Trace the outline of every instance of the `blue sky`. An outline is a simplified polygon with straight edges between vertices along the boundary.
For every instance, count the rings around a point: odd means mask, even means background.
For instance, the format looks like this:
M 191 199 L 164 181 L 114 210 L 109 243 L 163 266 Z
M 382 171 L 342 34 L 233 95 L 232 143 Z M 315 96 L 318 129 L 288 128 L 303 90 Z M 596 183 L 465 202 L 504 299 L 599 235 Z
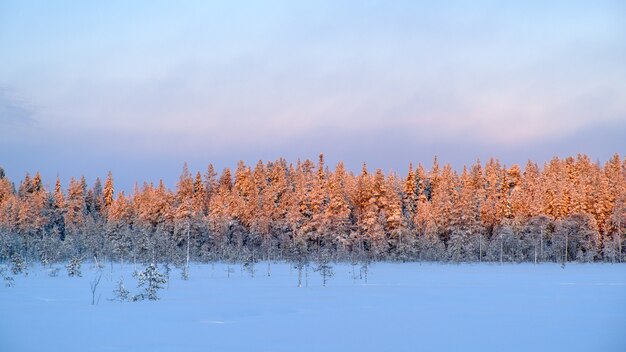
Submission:
M 363 160 L 371 166 L 404 173 L 409 161 L 430 164 L 434 155 L 457 166 L 494 155 L 506 163 L 523 163 L 529 158 L 542 162 L 555 155 L 564 156 L 584 151 L 600 161 L 626 149 L 626 4 L 622 1 L 526 1 L 515 4 L 501 1 L 307 1 L 184 1 L 0 1 L 0 163 L 14 180 L 40 169 L 47 179 L 85 174 L 90 181 L 112 169 L 119 185 L 128 189 L 137 180 L 165 180 L 172 186 L 186 160 L 192 169 L 204 170 L 210 161 L 219 167 L 235 166 L 237 160 L 313 158 L 323 150 L 331 164 L 342 159 L 355 171 Z

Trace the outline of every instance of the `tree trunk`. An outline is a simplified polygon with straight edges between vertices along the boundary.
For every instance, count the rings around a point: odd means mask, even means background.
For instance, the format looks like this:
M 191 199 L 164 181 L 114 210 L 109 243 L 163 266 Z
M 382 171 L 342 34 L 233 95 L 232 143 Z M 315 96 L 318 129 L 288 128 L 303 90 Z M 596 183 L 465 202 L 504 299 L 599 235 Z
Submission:
M 538 264 L 537 263 L 537 244 L 535 240 L 534 247 L 534 265 Z
M 483 233 L 479 234 L 479 262 L 482 262 L 482 234 Z
M 41 233 L 42 233 L 41 237 L 41 241 L 43 244 L 43 250 L 44 258 L 43 259 L 45 263 L 48 263 L 48 256 L 47 241 L 45 237 L 45 229 L 43 229 Z M 50 266 L 52 265 L 50 264 L 49 264 Z
M 398 251 L 401 257 L 403 262 L 404 262 L 404 257 L 402 241 L 402 231 L 400 231 L 399 238 Z
M 618 220 L 618 238 L 617 236 L 618 244 L 618 262 L 622 263 L 622 252 L 621 225 L 621 217 L 619 217 Z
M 352 274 L 353 284 L 355 280 L 355 270 L 354 272 L 355 267 L 353 259 L 351 259 L 352 269 Z
M 566 231 L 565 242 L 565 252 L 564 254 L 562 267 L 564 268 L 567 262 L 568 252 L 568 234 Z
M 152 246 L 153 256 L 152 263 L 156 265 L 156 239 L 153 244 L 152 242 Z
M 500 238 L 501 242 L 500 249 L 500 263 L 502 266 L 503 262 L 503 239 L 501 234 Z
M 190 223 L 188 220 L 187 225 L 187 239 L 186 258 L 186 268 L 187 272 L 189 270 L 190 252 Z
M 541 229 L 541 231 L 539 233 L 539 259 L 542 260 L 543 260 L 543 229 Z
M 271 238 L 268 244 L 267 257 L 267 276 L 270 277 L 271 275 Z

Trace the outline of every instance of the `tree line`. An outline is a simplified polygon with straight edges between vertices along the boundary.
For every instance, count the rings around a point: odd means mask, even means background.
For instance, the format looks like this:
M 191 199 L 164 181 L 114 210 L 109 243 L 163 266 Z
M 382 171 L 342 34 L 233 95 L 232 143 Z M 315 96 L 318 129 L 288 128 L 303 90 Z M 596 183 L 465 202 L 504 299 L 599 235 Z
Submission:
M 457 172 L 448 164 L 441 166 L 436 158 L 430 167 L 410 165 L 404 176 L 378 169 L 370 171 L 364 163 L 361 172 L 349 172 L 340 161 L 332 170 L 325 164 L 323 155 L 316 161 L 307 160 L 290 163 L 283 159 L 249 166 L 240 160 L 234 172 L 226 167 L 219 175 L 210 164 L 204 173 L 191 173 L 185 165 L 174 191 L 162 183 L 137 185 L 131 195 L 115 191 L 113 174 L 109 173 L 103 184 L 99 178 L 89 187 L 85 177 L 72 178 L 65 190 L 58 178 L 53 188 L 45 186 L 39 173 L 25 176 L 16 186 L 0 171 L 0 263 L 18 257 L 24 260 L 50 263 L 85 257 L 96 262 L 112 261 L 173 264 L 187 267 L 190 261 L 223 261 L 248 265 L 260 261 L 287 260 L 300 269 L 315 260 L 322 266 L 332 261 L 363 263 L 384 260 L 396 261 L 513 262 L 623 261 L 625 257 L 623 242 L 626 231 L 626 162 L 617 154 L 602 165 L 579 153 L 576 157 L 554 158 L 541 167 L 530 160 L 523 168 L 517 165 L 507 167 L 494 158 L 485 163 L 477 162 Z

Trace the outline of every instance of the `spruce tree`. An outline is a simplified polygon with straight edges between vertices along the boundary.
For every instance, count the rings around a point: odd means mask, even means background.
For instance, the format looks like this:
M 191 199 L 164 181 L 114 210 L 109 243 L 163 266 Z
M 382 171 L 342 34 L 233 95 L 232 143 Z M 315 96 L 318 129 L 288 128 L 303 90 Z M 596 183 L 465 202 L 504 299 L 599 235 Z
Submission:
M 159 298 L 158 292 L 162 289 L 167 282 L 165 275 L 160 273 L 156 265 L 151 262 L 138 276 L 138 288 L 143 288 L 142 293 L 134 297 L 134 300 L 141 300 L 145 299 L 152 300 L 158 300 Z

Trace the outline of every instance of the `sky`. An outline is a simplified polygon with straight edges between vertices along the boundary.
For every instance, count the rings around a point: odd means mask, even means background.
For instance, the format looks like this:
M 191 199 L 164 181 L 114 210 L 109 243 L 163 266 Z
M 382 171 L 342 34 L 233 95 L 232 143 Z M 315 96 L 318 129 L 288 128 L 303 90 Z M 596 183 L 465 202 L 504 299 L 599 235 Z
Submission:
M 253 164 L 260 159 L 315 159 L 321 151 L 331 165 L 342 159 L 355 172 L 366 161 L 369 167 L 405 173 L 409 162 L 431 165 L 434 156 L 457 167 L 494 156 L 507 165 L 533 160 L 542 163 L 552 158 L 585 153 L 602 162 L 626 149 L 626 3 L 622 1 L 366 1 L 61 1 L 0 0 L 0 164 L 14 182 L 39 170 L 50 185 L 58 174 L 65 183 L 72 176 L 85 175 L 89 182 L 112 171 L 120 188 L 131 189 L 135 182 L 164 180 L 173 187 L 185 161 L 192 170 L 204 171 L 210 161 L 218 168 L 235 167 L 238 159 Z

